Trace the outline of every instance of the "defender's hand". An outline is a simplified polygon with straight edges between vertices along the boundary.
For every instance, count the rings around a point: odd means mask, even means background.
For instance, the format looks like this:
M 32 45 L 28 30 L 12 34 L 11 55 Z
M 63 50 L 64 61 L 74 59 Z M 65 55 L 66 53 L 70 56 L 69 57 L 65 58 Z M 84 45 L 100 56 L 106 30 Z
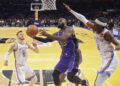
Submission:
M 33 39 L 32 45 L 35 47 L 37 47 L 37 41 Z
M 71 9 L 67 4 L 63 3 L 63 4 L 68 11 L 72 10 Z

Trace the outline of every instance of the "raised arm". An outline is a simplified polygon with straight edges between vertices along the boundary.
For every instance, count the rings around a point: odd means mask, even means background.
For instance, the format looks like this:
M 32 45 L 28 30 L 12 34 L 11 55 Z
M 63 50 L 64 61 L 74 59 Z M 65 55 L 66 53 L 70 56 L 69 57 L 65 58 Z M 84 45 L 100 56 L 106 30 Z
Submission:
M 76 12 L 70 8 L 67 4 L 63 3 L 63 4 L 67 10 L 71 13 L 79 20 L 84 23 L 84 25 L 88 26 L 86 27 L 92 27 L 90 28 L 94 29 L 94 24 L 88 20 L 85 16 L 81 14 Z
M 37 44 L 35 40 L 33 40 L 32 44 L 28 43 L 27 44 L 29 48 L 33 51 L 37 53 L 39 53 L 39 48 L 38 50 Z
M 7 53 L 5 54 L 4 61 L 4 65 L 7 66 L 8 66 L 8 60 L 10 56 L 10 55 L 12 52 L 13 51 L 17 49 L 17 44 L 13 44 L 9 49 Z
M 47 38 L 37 37 L 32 38 L 35 39 L 38 41 L 44 42 L 45 43 L 49 42 L 53 42 L 54 40 Z
M 14 38 L 0 38 L 0 43 L 11 43 L 15 42 L 16 39 Z

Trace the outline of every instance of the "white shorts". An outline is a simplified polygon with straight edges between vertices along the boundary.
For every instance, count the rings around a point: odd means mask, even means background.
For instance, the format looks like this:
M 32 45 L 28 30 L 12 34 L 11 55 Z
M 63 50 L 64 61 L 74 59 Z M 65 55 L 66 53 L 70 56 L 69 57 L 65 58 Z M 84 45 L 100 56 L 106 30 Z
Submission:
M 17 84 L 24 84 L 25 80 L 29 80 L 29 81 L 33 78 L 35 77 L 35 72 L 29 67 L 27 63 L 23 66 L 21 66 L 15 65 L 16 73 L 18 80 L 19 83 Z
M 102 64 L 100 68 L 99 69 L 98 73 L 104 73 L 105 72 L 109 74 L 109 75 L 114 72 L 118 65 L 118 58 L 116 58 L 116 56 L 114 52 L 112 54 L 112 51 L 110 56 L 110 53 L 106 53 L 106 54 L 103 58 L 105 59 L 102 59 Z

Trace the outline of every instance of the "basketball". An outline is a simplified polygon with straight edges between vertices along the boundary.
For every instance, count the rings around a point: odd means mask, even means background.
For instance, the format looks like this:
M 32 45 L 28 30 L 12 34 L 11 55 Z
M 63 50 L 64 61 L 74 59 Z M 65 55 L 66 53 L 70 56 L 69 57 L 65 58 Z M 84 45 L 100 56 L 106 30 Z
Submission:
M 38 27 L 34 25 L 29 25 L 26 31 L 27 35 L 31 37 L 33 37 L 37 35 L 38 31 Z

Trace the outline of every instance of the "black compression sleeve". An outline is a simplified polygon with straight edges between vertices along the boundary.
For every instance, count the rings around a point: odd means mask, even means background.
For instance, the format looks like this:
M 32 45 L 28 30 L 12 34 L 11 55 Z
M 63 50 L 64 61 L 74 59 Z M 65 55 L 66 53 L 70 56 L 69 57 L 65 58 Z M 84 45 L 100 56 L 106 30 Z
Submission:
M 2 38 L 1 40 L 0 38 L 0 43 L 6 43 L 6 40 L 10 39 L 8 38 Z
M 36 37 L 33 38 L 35 39 L 42 42 L 47 43 L 48 42 L 52 42 L 53 40 L 48 38 Z

